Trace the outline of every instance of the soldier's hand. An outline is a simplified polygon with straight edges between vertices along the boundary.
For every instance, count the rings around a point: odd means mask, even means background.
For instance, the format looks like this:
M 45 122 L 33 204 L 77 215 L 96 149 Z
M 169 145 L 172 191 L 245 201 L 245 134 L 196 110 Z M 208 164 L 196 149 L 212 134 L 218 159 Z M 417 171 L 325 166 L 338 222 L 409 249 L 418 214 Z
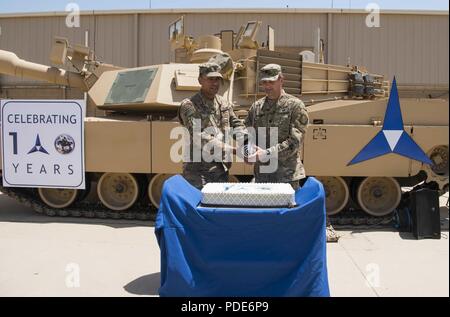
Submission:
M 253 165 L 255 163 L 256 159 L 254 157 L 252 161 L 251 160 L 250 162 L 248 157 L 244 157 L 244 162 L 249 165 Z
M 258 159 L 260 161 L 264 159 L 266 155 L 266 150 L 259 147 L 255 145 L 255 150 L 252 154 L 247 157 L 246 162 L 250 163 L 251 164 L 255 163 Z

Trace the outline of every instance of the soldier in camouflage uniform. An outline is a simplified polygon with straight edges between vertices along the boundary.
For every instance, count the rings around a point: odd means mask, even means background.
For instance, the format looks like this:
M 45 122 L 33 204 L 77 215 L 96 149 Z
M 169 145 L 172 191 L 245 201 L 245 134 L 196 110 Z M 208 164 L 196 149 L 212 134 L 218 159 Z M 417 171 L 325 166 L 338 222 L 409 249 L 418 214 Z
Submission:
M 305 171 L 300 156 L 300 151 L 309 120 L 306 108 L 301 100 L 284 92 L 282 88 L 283 78 L 280 65 L 274 64 L 268 64 L 261 69 L 260 78 L 267 96 L 255 102 L 250 109 L 245 122 L 246 126 L 251 126 L 257 131 L 257 127 L 266 127 L 266 144 L 268 144 L 270 139 L 268 127 L 278 127 L 278 143 L 267 149 L 262 149 L 258 147 L 256 153 L 248 157 L 248 161 L 256 160 L 254 171 L 256 182 L 279 182 L 290 183 L 295 190 L 300 187 L 305 179 Z M 278 154 L 278 167 L 276 171 L 272 173 L 262 173 L 260 169 L 262 160 L 269 158 L 275 154 Z M 327 216 L 327 225 L 326 230 L 327 242 L 337 242 L 339 238 L 330 223 Z
M 231 153 L 236 153 L 236 148 L 224 142 L 224 138 L 225 130 L 232 127 L 234 132 L 233 137 L 239 134 L 240 130 L 244 135 L 245 129 L 244 124 L 234 113 L 232 104 L 218 94 L 217 93 L 223 78 L 220 72 L 220 66 L 216 63 L 205 63 L 200 66 L 199 82 L 202 90 L 190 98 L 183 100 L 179 109 L 178 118 L 181 124 L 188 129 L 190 137 L 190 157 L 189 161 L 183 163 L 183 177 L 194 186 L 200 189 L 208 182 L 228 182 L 229 170 L 231 166 Z M 213 147 L 215 147 L 217 152 L 220 152 L 218 156 L 216 155 L 213 161 L 209 162 L 205 160 L 205 156 L 213 155 Z M 195 163 L 195 161 L 194 150 L 201 154 L 201 160 Z M 205 146 L 207 144 L 212 147 L 209 150 Z
M 260 80 L 264 87 L 266 94 L 264 98 L 258 100 L 253 104 L 245 121 L 246 127 L 253 127 L 257 133 L 257 138 L 258 145 L 261 145 L 258 139 L 262 137 L 259 135 L 258 128 L 264 127 L 266 144 L 269 145 L 270 139 L 270 127 L 274 128 L 278 128 L 278 138 L 277 143 L 265 149 L 257 147 L 257 151 L 252 155 L 248 157 L 248 161 L 255 160 L 254 173 L 256 182 L 290 183 L 295 190 L 300 187 L 301 180 L 305 178 L 305 171 L 300 156 L 300 152 L 309 119 L 305 106 L 301 100 L 291 95 L 285 93 L 282 88 L 283 78 L 280 65 L 275 64 L 268 64 L 261 69 L 260 76 Z M 278 159 L 278 164 L 277 168 L 274 172 L 266 173 L 260 168 L 265 164 L 269 164 L 269 162 L 263 163 L 264 159 L 269 159 L 271 158 Z

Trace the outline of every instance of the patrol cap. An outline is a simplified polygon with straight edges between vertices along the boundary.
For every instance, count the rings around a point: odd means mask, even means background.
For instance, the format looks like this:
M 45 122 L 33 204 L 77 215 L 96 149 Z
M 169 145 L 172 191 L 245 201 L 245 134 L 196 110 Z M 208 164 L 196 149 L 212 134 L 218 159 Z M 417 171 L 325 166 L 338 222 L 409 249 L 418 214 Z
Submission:
M 216 77 L 223 78 L 222 74 L 220 72 L 221 68 L 220 67 L 217 63 L 212 62 L 208 62 L 200 65 L 199 68 L 200 75 L 204 75 L 207 77 Z
M 281 66 L 277 64 L 268 64 L 261 68 L 260 73 L 260 81 L 277 81 L 281 73 Z

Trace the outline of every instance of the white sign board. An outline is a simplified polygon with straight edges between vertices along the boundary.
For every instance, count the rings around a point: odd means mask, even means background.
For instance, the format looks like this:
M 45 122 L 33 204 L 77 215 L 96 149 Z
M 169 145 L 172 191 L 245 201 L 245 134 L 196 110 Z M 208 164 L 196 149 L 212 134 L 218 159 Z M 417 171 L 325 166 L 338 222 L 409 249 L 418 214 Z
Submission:
M 0 113 L 1 131 L 1 144 L 3 187 L 35 187 L 85 189 L 84 135 L 84 121 L 86 105 L 84 100 L 2 100 Z

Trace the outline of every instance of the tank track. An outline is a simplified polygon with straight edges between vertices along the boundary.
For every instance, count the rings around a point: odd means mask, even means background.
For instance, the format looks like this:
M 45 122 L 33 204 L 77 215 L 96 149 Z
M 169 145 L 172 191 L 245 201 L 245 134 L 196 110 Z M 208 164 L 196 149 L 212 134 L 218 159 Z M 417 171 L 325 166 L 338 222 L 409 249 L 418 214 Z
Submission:
M 0 183 L 0 191 L 13 199 L 26 206 L 31 208 L 40 214 L 52 217 L 58 216 L 61 217 L 67 217 L 103 219 L 123 219 L 130 220 L 155 221 L 156 217 L 156 210 L 149 211 L 152 207 L 138 204 L 130 210 L 119 212 L 107 209 L 99 203 L 94 203 L 78 202 L 69 208 L 57 209 L 51 208 L 43 203 L 25 190 L 22 190 L 16 187 L 14 190 L 4 187 Z
M 340 212 L 339 214 L 328 217 L 328 223 L 332 225 L 336 229 L 345 229 L 346 227 L 363 229 L 363 227 L 368 228 L 378 228 L 393 227 L 395 222 L 394 212 L 382 217 L 377 217 L 366 214 L 364 211 L 360 210 L 349 209 Z
M 94 219 L 119 219 L 149 221 L 155 221 L 157 212 L 155 208 L 149 205 L 137 204 L 131 209 L 126 211 L 120 212 L 109 210 L 99 203 L 89 203 L 81 201 L 76 203 L 70 208 L 59 209 L 51 208 L 43 203 L 24 189 L 18 188 L 11 189 L 0 184 L 0 191 L 13 199 L 26 206 L 31 208 L 38 213 L 46 216 L 55 217 L 55 216 L 64 217 L 89 218 Z M 346 227 L 355 227 L 362 228 L 363 226 L 378 227 L 383 227 L 392 226 L 394 218 L 390 215 L 383 217 L 375 217 L 368 215 L 361 211 L 356 210 L 341 211 L 338 215 L 328 217 L 327 225 L 331 225 L 336 229 L 343 229 Z

